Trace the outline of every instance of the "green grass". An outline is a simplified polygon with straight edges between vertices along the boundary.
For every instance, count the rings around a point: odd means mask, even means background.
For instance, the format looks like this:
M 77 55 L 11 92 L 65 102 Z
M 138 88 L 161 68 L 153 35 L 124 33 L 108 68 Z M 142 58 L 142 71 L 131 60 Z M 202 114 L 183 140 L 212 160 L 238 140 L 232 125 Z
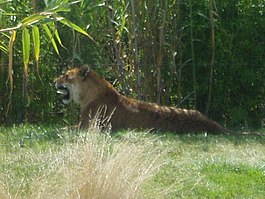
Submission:
M 165 187 L 170 187 L 172 192 L 166 198 L 263 198 L 265 194 L 265 146 L 264 137 L 248 136 L 208 136 L 198 135 L 174 136 L 170 135 L 170 137 L 166 136 L 162 140 L 165 148 L 170 147 L 167 157 L 170 162 L 165 167 L 160 169 L 160 171 L 151 182 L 150 186 Z
M 260 168 L 242 164 L 237 164 L 221 162 L 222 163 L 216 163 L 206 164 L 202 170 L 202 171 L 206 176 L 207 179 L 215 189 L 213 190 L 207 188 L 201 187 L 198 189 L 198 193 L 207 197 L 216 198 L 220 197 L 225 198 L 250 198 L 248 197 L 257 198 L 261 197 L 265 195 L 264 184 L 265 186 L 264 172 Z
M 0 127 L 0 198 L 23 198 L 77 198 L 75 190 L 84 198 L 93 198 L 87 194 L 96 191 L 103 198 L 116 198 L 125 194 L 131 198 L 165 198 L 169 199 L 178 198 L 264 198 L 265 192 L 265 136 L 213 135 L 195 134 L 179 136 L 172 134 L 147 134 L 139 132 L 123 132 L 110 136 L 98 133 L 92 133 L 80 134 L 61 130 L 55 126 L 45 127 L 22 125 L 8 128 Z

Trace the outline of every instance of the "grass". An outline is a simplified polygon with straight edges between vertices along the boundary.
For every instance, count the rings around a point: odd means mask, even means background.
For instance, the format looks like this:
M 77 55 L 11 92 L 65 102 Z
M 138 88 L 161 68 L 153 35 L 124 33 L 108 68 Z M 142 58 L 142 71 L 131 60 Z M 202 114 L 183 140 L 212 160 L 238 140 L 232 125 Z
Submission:
M 23 125 L 10 128 L 0 127 L 0 199 L 34 198 L 111 198 L 165 198 L 169 199 L 178 198 L 263 198 L 265 194 L 265 137 L 249 135 L 242 136 L 208 135 L 203 134 L 178 136 L 170 133 L 152 135 L 139 132 L 123 132 L 113 135 L 102 134 L 95 130 L 82 133 L 63 131 L 56 127 L 42 127 L 27 125 Z
M 221 163 L 212 163 L 204 166 L 202 170 L 213 187 L 217 187 L 213 191 L 206 188 L 200 188 L 201 194 L 213 198 L 221 197 L 228 198 L 248 198 L 251 196 L 252 198 L 257 197 L 261 197 L 265 195 L 264 188 L 264 173 L 261 169 L 242 164 L 238 164 L 228 163 L 223 162 Z
M 176 137 L 178 139 L 166 138 L 162 141 L 168 144 L 171 148 L 168 154 L 168 158 L 172 161 L 166 167 L 162 168 L 156 176 L 157 180 L 153 181 L 153 186 L 157 186 L 166 187 L 171 186 L 173 192 L 166 198 L 263 198 L 265 191 L 265 147 L 264 138 L 260 137 L 216 136 L 191 135 L 189 136 Z M 238 168 L 240 172 L 236 172 L 235 168 Z

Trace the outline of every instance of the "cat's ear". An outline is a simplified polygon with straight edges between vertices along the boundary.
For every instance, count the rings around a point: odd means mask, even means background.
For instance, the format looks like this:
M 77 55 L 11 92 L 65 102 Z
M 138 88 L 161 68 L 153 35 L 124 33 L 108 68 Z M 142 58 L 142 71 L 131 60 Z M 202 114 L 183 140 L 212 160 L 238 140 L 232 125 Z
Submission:
M 81 67 L 79 73 L 79 74 L 83 79 L 87 79 L 86 78 L 88 75 L 90 71 L 90 69 L 89 65 L 84 65 L 82 66 Z

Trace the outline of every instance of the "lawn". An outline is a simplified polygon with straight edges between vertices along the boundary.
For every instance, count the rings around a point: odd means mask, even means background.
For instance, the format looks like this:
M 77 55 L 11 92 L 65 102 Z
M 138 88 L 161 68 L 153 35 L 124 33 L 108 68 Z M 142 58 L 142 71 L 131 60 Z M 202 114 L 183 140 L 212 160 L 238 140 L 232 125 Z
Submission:
M 0 198 L 24 199 L 90 198 L 166 198 L 170 199 L 177 198 L 264 198 L 265 192 L 265 136 L 245 135 L 220 135 L 192 134 L 179 136 L 169 133 L 152 134 L 132 131 L 122 132 L 112 135 L 101 133 L 94 129 L 87 132 L 66 131 L 54 126 L 43 126 L 22 125 L 11 127 L 0 127 Z

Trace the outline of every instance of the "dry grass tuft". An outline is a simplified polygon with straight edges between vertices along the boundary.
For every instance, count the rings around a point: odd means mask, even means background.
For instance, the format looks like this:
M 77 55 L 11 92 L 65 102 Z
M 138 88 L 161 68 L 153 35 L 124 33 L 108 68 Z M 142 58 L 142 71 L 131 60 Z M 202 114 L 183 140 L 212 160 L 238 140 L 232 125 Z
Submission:
M 132 143 L 130 139 L 114 142 L 110 137 L 91 132 L 86 134 L 82 134 L 77 142 L 66 147 L 64 151 L 56 157 L 57 159 L 56 163 L 51 167 L 49 172 L 45 178 L 40 179 L 37 183 L 43 188 L 37 191 L 38 194 L 32 198 L 61 198 L 90 198 L 88 199 L 97 198 L 140 198 L 140 188 L 143 182 L 152 175 L 157 167 L 155 155 L 157 154 L 153 149 L 151 140 L 139 143 Z M 42 186 L 43 182 L 46 186 Z
M 3 186 L 0 184 L 0 199 L 11 199 L 11 198 L 6 192 Z
M 34 172 L 34 176 L 28 176 L 28 179 L 32 179 L 29 185 L 29 189 L 21 195 L 17 194 L 23 190 L 17 190 L 12 198 L 43 199 L 74 199 L 79 198 L 83 199 L 104 198 L 113 199 L 122 198 L 141 198 L 141 188 L 143 183 L 150 177 L 155 174 L 161 164 L 161 155 L 154 145 L 155 139 L 151 138 L 135 136 L 133 132 L 121 139 L 114 139 L 107 134 L 103 134 L 94 129 L 87 132 L 81 132 L 77 139 L 66 140 L 66 144 L 59 150 L 55 150 L 51 149 L 47 151 L 35 152 L 31 150 L 27 152 L 23 151 L 23 165 L 28 164 L 29 171 L 33 164 L 38 166 L 38 172 Z M 1 199 L 4 198 L 8 199 L 0 189 Z

